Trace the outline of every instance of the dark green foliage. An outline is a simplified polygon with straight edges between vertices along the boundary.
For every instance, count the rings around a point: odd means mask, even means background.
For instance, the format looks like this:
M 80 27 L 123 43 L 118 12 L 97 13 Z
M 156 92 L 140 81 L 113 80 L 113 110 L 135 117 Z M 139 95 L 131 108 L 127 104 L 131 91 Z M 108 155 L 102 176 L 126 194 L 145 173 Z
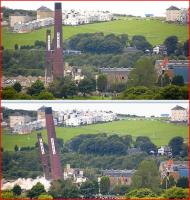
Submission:
M 63 97 L 65 98 L 72 97 L 77 94 L 78 89 L 74 81 L 71 80 L 71 77 L 63 77 L 65 78 L 58 80 L 60 79 L 58 79 L 51 83 L 48 89 L 48 91 L 54 95 L 54 97 L 59 98 L 63 98 Z
M 177 182 L 176 186 L 179 187 L 184 188 L 188 188 L 189 186 L 189 181 L 188 177 L 180 177 Z
M 3 50 L 2 55 L 2 65 L 3 75 L 6 76 L 19 76 L 17 75 L 27 76 L 31 75 L 32 76 L 44 76 L 44 52 L 42 51 L 38 51 L 22 50 L 18 51 L 10 50 Z
M 12 87 L 6 87 L 2 89 L 2 99 L 7 100 L 7 99 L 12 100 L 18 99 L 17 98 L 17 94 L 16 90 Z
M 129 191 L 130 187 L 126 185 L 121 185 L 117 184 L 119 185 L 115 185 L 112 189 L 110 193 L 114 195 L 124 195 Z
M 163 192 L 163 197 L 169 199 L 188 199 L 189 195 L 189 191 L 188 189 L 184 189 L 176 187 L 172 187 L 174 188 L 171 188 L 167 190 L 165 190 L 164 194 Z
M 184 81 L 183 76 L 179 75 L 177 75 L 173 77 L 172 82 L 173 85 L 182 86 L 184 86 Z
M 88 94 L 96 90 L 96 81 L 93 79 L 85 78 L 79 82 L 78 87 L 79 92 L 83 93 L 84 97 L 87 93 Z
M 53 198 L 76 198 L 80 197 L 80 192 L 78 188 L 75 184 L 73 184 L 71 180 L 60 180 L 58 181 L 53 181 L 51 184 L 50 191 L 49 189 L 49 194 L 53 196 Z
M 185 43 L 184 41 L 184 46 L 183 47 L 184 51 L 184 55 L 187 56 L 189 55 L 189 41 L 188 39 Z
M 132 99 L 130 100 L 135 99 L 153 99 L 155 94 L 155 91 L 143 86 L 139 86 L 135 87 L 132 87 L 125 89 L 119 98 L 122 99 Z M 157 90 L 159 90 L 158 88 Z
M 17 145 L 16 144 L 14 148 L 14 149 L 16 153 L 19 149 Z
M 27 89 L 27 94 L 31 95 L 32 96 L 36 96 L 40 94 L 45 88 L 43 82 L 39 80 L 36 81 L 36 82 L 31 85 L 32 86 Z
M 161 89 L 160 89 L 159 93 L 155 95 L 153 99 L 173 100 L 177 100 L 188 99 L 188 88 L 187 86 L 181 87 L 173 85 L 169 85 L 169 86 L 164 87 Z
M 108 195 L 110 191 L 110 181 L 109 177 L 104 176 L 104 177 L 101 178 L 100 183 L 100 193 L 103 195 Z
M 70 38 L 70 39 L 68 42 L 68 44 L 69 48 L 82 51 L 84 52 L 97 53 L 117 53 L 121 52 L 126 44 L 126 42 L 128 39 L 127 35 L 115 36 L 117 35 L 111 34 L 104 36 L 104 34 L 102 33 L 84 33 L 82 34 L 78 34 Z
M 174 54 L 178 47 L 178 38 L 175 36 L 169 36 L 169 37 L 165 39 L 164 43 L 167 49 L 168 56 L 169 55 Z
M 21 92 L 22 88 L 21 84 L 18 82 L 16 82 L 13 86 L 13 87 L 18 93 Z
M 168 145 L 171 147 L 173 156 L 175 156 L 180 155 L 180 151 L 181 152 L 183 148 L 183 144 L 184 140 L 182 137 L 178 136 L 179 137 L 175 137 L 170 140 Z
M 157 149 L 156 145 L 152 143 L 148 137 L 140 136 L 136 138 L 135 146 L 139 148 L 143 151 L 144 151 L 149 154 L 150 154 L 151 151 L 154 151 L 156 154 Z
M 127 152 L 128 147 L 126 142 L 126 138 L 123 139 L 123 138 L 116 135 L 108 136 L 107 136 L 104 134 L 100 134 L 98 135 L 80 135 L 74 138 L 69 142 L 69 146 L 71 150 L 80 152 L 82 154 L 86 154 L 86 153 L 90 154 L 105 155 L 125 155 Z
M 31 198 L 35 198 L 42 194 L 46 192 L 44 186 L 39 182 L 31 188 L 32 189 L 28 191 L 27 196 L 27 197 Z
M 134 66 L 134 69 L 130 72 L 129 77 L 129 79 L 127 85 L 130 87 L 138 86 L 153 87 L 155 85 L 156 81 L 156 77 L 157 77 L 155 69 L 153 60 L 151 58 L 147 57 L 143 57 L 139 59 Z
M 90 198 L 95 197 L 95 196 L 98 192 L 98 183 L 94 181 L 87 180 L 86 182 L 82 183 L 80 187 L 80 191 L 81 195 L 85 198 Z
M 53 94 L 49 92 L 44 90 L 45 91 L 40 92 L 38 96 L 37 95 L 37 99 L 42 100 L 53 100 L 54 98 Z
M 17 196 L 21 195 L 22 191 L 21 187 L 18 185 L 14 185 L 14 186 L 12 190 L 13 194 Z
M 98 77 L 97 82 L 97 86 L 99 91 L 101 92 L 105 92 L 107 88 L 107 76 L 104 74 L 100 74 Z
M 146 188 L 150 189 L 155 192 L 157 192 L 159 191 L 160 179 L 157 165 L 155 161 L 156 160 L 150 159 L 146 159 L 148 160 L 143 160 L 139 165 L 136 172 L 135 173 L 132 178 L 132 187 L 136 189 L 137 188 Z
M 148 188 L 138 188 L 140 189 L 135 189 L 131 191 L 126 194 L 126 198 L 150 198 L 152 197 L 153 198 L 158 196 L 150 189 Z
M 134 46 L 139 50 L 140 50 L 144 51 L 148 49 L 149 50 L 153 49 L 152 48 L 152 45 L 148 42 L 144 36 L 138 35 L 136 35 L 132 37 L 132 45 Z

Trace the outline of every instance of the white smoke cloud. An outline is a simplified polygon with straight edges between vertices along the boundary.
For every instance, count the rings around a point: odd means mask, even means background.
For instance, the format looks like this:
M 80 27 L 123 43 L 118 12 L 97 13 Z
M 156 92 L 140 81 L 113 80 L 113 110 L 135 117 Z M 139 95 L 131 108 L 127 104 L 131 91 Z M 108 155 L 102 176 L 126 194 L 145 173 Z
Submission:
M 45 177 L 37 177 L 36 179 L 28 178 L 27 179 L 23 178 L 18 178 L 17 180 L 11 181 L 6 182 L 2 184 L 2 190 L 11 190 L 14 186 L 14 185 L 18 184 L 21 188 L 25 190 L 29 190 L 35 185 L 39 182 L 44 185 L 46 191 L 48 191 L 49 190 L 51 181 L 46 180 Z

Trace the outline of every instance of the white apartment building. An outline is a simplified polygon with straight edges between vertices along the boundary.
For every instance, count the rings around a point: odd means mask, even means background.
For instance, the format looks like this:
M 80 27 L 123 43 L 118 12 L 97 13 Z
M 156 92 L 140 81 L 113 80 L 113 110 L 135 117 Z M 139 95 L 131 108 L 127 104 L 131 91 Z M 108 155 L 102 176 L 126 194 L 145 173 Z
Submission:
M 182 107 L 177 105 L 176 107 L 175 105 L 175 107 L 171 109 L 171 122 L 187 122 L 188 120 L 188 110 Z

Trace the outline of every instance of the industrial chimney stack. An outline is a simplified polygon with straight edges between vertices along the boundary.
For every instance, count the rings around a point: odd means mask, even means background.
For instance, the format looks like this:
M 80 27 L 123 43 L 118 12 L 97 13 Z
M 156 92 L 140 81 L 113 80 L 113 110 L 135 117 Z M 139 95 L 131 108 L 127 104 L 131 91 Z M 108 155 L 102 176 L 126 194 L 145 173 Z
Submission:
M 64 71 L 63 52 L 63 42 L 62 35 L 63 37 L 62 30 L 62 4 L 60 3 L 55 3 L 54 20 L 54 37 L 51 44 L 51 34 L 50 30 L 47 30 L 46 37 L 46 54 L 45 58 L 46 62 L 45 71 L 45 79 L 47 82 L 48 78 L 55 80 L 53 79 L 59 78 L 63 78 L 64 76 Z
M 48 139 L 49 155 L 50 159 L 51 173 L 51 179 L 54 180 L 62 179 L 63 177 L 61 166 L 59 151 L 57 144 L 57 141 L 56 136 L 54 123 L 53 119 L 52 108 L 50 107 L 46 107 L 48 108 L 45 108 L 46 127 L 47 129 Z

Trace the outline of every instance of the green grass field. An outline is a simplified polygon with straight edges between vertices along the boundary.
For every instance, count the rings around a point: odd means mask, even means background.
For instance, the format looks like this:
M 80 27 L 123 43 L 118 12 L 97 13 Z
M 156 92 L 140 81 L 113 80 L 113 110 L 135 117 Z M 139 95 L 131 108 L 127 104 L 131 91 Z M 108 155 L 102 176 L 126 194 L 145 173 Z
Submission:
M 134 35 L 144 35 L 150 43 L 154 45 L 163 43 L 166 37 L 173 35 L 178 36 L 179 40 L 183 43 L 188 37 L 188 25 L 182 25 L 170 24 L 166 23 L 156 20 L 138 20 L 129 18 L 125 18 L 113 21 L 78 26 L 73 27 L 71 26 L 63 26 L 63 36 L 65 40 L 76 34 L 81 33 L 86 33 L 103 32 L 106 34 L 114 33 L 115 34 L 119 34 L 126 33 L 131 37 Z M 35 40 L 41 40 L 45 41 L 46 28 L 36 30 L 30 33 L 24 33 L 20 34 L 14 33 L 8 33 L 6 28 L 4 27 L 2 31 L 2 45 L 6 48 L 10 49 L 14 48 L 15 42 L 19 45 L 33 45 Z M 51 27 L 52 32 L 54 27 Z
M 157 146 L 164 145 L 168 144 L 169 140 L 175 136 L 179 136 L 183 137 L 187 142 L 188 138 L 188 127 L 181 125 L 170 124 L 158 121 L 138 120 L 139 121 L 127 120 L 121 120 L 123 121 L 118 121 L 100 124 L 86 126 L 74 128 L 56 128 L 57 138 L 63 138 L 65 142 L 78 135 L 83 134 L 95 134 L 100 133 L 115 134 L 124 135 L 128 134 L 132 135 L 134 139 L 138 136 L 148 136 Z M 13 150 L 16 143 L 19 147 L 24 146 L 33 146 L 37 141 L 36 132 L 28 135 L 14 135 L 2 134 L 2 147 L 6 150 Z M 46 142 L 47 141 L 46 130 L 42 130 L 42 134 Z

